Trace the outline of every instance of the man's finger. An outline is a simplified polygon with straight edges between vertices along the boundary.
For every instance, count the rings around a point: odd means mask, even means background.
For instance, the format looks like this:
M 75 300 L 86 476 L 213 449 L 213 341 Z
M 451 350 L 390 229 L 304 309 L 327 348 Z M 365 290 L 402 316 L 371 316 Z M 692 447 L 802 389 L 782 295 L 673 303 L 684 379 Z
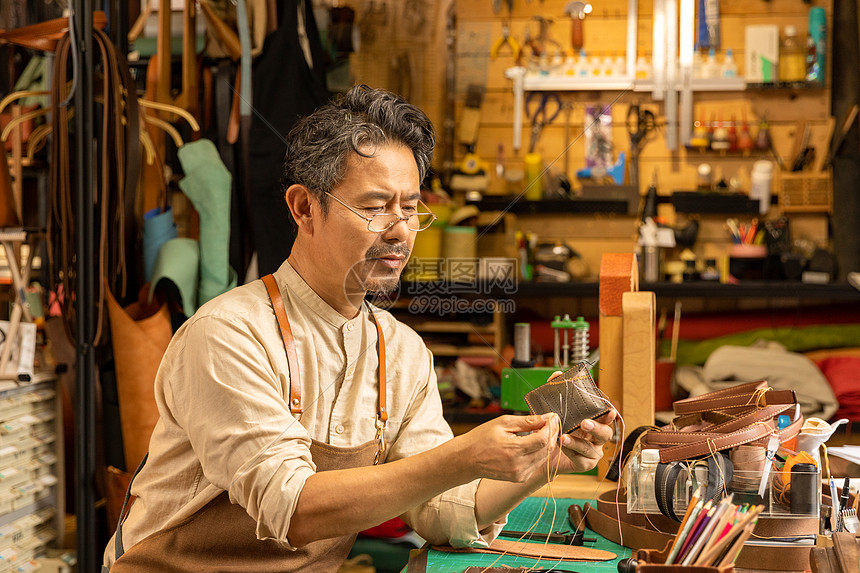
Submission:
M 602 457 L 602 452 L 597 449 L 594 444 L 588 441 L 570 434 L 566 434 L 563 439 L 562 444 L 565 449 L 570 450 L 583 457 L 591 459 L 598 459 Z
M 518 432 L 533 431 L 541 429 L 549 423 L 552 418 L 557 418 L 557 415 L 553 413 L 546 413 L 548 414 L 524 416 L 505 416 L 506 428 L 511 431 Z
M 582 422 L 579 433 L 586 439 L 590 439 L 596 443 L 602 443 L 611 439 L 614 432 L 612 426 L 587 419 Z

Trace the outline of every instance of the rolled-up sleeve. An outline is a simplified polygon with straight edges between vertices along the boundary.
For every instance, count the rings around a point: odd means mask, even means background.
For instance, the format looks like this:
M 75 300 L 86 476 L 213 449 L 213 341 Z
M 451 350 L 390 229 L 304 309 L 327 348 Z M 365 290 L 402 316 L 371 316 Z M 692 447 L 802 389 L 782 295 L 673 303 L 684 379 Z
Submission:
M 506 522 L 506 516 L 483 530 L 478 530 L 475 513 L 475 496 L 480 479 L 446 491 L 407 511 L 402 517 L 421 537 L 434 544 L 449 544 L 455 547 L 487 547 L 499 533 Z M 453 434 L 443 415 L 436 374 L 434 370 L 432 353 L 424 347 L 422 366 L 419 370 L 420 376 L 424 383 L 416 385 L 410 408 L 405 416 L 396 440 L 391 448 L 388 459 L 393 460 L 410 456 L 437 446 L 452 438 Z
M 284 397 L 283 387 L 289 383 L 284 374 L 276 372 L 262 339 L 249 324 L 205 316 L 186 328 L 184 344 L 196 351 L 185 353 L 186 360 L 176 366 L 166 400 L 182 404 L 181 408 L 168 407 L 178 425 L 184 428 L 207 481 L 228 492 L 232 502 L 242 505 L 257 523 L 257 538 L 272 538 L 288 545 L 287 534 L 304 483 L 315 470 L 310 451 L 311 438 L 305 428 L 294 418 Z

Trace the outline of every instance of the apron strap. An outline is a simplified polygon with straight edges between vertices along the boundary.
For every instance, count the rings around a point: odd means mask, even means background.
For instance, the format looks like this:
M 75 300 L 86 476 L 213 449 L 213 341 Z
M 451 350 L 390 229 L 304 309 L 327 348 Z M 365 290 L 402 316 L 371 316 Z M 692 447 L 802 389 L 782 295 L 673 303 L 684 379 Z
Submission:
M 280 329 L 286 352 L 290 377 L 290 401 L 291 413 L 301 414 L 301 389 L 299 365 L 292 333 L 282 300 L 281 294 L 273 275 L 269 274 L 262 277 L 273 306 Z M 381 445 L 374 463 L 378 463 L 384 451 L 384 432 L 387 426 L 388 417 L 386 395 L 386 358 L 384 336 L 382 328 L 371 308 L 368 305 L 368 311 L 377 331 L 378 337 L 379 387 L 378 410 L 376 423 L 377 431 L 377 439 Z
M 122 539 L 122 526 L 128 508 L 131 495 L 131 488 L 135 478 L 143 468 L 148 457 L 148 451 L 144 456 L 139 465 L 133 474 L 126 491 L 115 534 L 115 560 L 119 559 L 124 553 L 124 549 Z
M 384 336 L 382 328 L 375 315 L 368 305 L 368 310 L 377 330 L 378 336 L 379 387 L 378 410 L 378 416 L 380 421 L 384 424 L 387 422 L 388 416 L 386 398 L 386 358 Z
M 290 381 L 290 407 L 291 413 L 300 415 L 302 411 L 301 398 L 301 381 L 299 365 L 294 341 L 288 318 L 285 311 L 280 291 L 272 274 L 268 274 L 262 278 L 272 302 L 274 310 L 280 329 L 287 356 Z

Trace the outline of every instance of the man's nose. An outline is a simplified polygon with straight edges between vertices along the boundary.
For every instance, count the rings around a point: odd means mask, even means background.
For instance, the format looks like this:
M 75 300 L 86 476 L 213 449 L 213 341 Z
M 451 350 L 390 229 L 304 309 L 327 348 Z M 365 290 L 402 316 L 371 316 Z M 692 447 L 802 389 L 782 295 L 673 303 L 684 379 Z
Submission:
M 393 225 L 383 233 L 383 239 L 387 242 L 405 242 L 408 236 L 411 231 L 409 231 L 406 220 L 400 219 Z

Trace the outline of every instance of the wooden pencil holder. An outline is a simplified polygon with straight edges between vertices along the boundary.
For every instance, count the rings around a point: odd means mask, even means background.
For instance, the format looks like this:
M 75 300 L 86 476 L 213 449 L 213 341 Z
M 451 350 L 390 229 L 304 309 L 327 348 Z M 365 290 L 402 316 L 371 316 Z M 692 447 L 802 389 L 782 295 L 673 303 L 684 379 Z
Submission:
M 709 566 L 697 566 L 673 564 L 666 565 L 665 562 L 671 548 L 671 543 L 664 550 L 645 549 L 640 549 L 637 553 L 637 560 L 639 563 L 636 568 L 636 573 L 733 573 L 735 569 L 734 564 L 729 564 L 721 567 Z

